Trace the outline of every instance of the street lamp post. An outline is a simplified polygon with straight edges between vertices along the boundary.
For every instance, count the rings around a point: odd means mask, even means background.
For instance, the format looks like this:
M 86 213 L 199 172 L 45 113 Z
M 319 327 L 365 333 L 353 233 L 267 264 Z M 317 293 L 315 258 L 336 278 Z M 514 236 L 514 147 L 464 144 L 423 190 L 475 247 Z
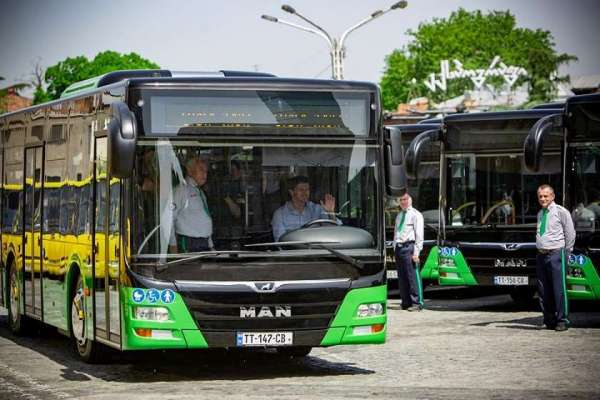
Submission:
M 384 11 L 378 10 L 372 13 L 366 18 L 344 31 L 339 40 L 330 36 L 325 30 L 304 16 L 300 14 L 292 7 L 288 5 L 282 5 L 282 10 L 291 14 L 295 15 L 316 29 L 292 23 L 269 15 L 262 15 L 262 18 L 268 21 L 289 26 L 311 33 L 315 34 L 323 38 L 328 44 L 330 51 L 332 70 L 332 78 L 339 80 L 343 79 L 343 60 L 345 57 L 345 50 L 344 43 L 349 34 L 360 27 L 392 10 L 405 8 L 408 1 L 402 0 L 394 4 L 388 9 Z

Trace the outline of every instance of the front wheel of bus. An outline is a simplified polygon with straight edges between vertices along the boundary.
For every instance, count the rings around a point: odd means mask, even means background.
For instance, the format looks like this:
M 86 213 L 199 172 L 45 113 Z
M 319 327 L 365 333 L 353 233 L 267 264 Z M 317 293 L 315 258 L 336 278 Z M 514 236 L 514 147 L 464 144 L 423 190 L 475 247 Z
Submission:
M 26 333 L 26 329 L 27 321 L 25 316 L 21 312 L 21 292 L 19 288 L 17 268 L 13 261 L 10 265 L 9 273 L 8 296 L 8 315 L 9 327 L 12 332 L 17 335 L 22 335 Z
M 91 321 L 87 316 L 84 298 L 84 284 L 82 275 L 78 274 L 76 283 L 71 296 L 71 335 L 74 347 L 81 359 L 89 363 L 98 363 L 102 361 L 100 345 L 87 337 L 88 325 Z
M 290 347 L 280 347 L 276 349 L 279 355 L 290 358 L 299 358 L 307 356 L 311 351 L 313 347 L 307 346 L 294 346 Z

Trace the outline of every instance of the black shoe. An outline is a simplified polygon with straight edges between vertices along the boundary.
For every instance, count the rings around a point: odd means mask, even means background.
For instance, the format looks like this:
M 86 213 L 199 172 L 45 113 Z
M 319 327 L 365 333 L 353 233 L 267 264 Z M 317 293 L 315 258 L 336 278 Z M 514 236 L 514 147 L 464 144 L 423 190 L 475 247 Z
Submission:
M 412 311 L 416 311 L 418 312 L 422 311 L 422 306 L 420 305 L 413 305 L 408 308 L 407 307 L 407 311 L 414 312 Z
M 556 331 L 567 331 L 568 329 L 568 325 L 564 322 L 558 322 L 555 328 Z

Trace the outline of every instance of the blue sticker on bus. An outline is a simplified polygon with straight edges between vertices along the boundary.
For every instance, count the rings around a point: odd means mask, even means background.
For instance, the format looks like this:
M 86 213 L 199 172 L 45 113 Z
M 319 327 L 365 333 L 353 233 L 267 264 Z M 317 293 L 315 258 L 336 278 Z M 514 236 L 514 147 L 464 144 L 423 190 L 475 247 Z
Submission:
M 577 258 L 577 264 L 582 265 L 584 265 L 586 260 L 584 256 L 583 255 L 579 255 L 575 257 Z
M 134 303 L 140 303 L 144 301 L 145 296 L 145 292 L 143 289 L 137 288 L 133 290 L 132 295 L 132 299 Z
M 576 256 L 572 255 L 569 255 L 568 262 L 570 264 L 575 264 L 577 261 Z
M 443 247 L 442 250 L 442 255 L 444 256 L 448 256 L 450 255 L 450 251 L 449 248 L 445 247 Z
M 175 295 L 174 291 L 173 291 L 169 289 L 166 289 L 161 291 L 161 299 L 163 303 L 168 304 L 172 303 L 174 301 Z
M 450 251 L 452 255 L 452 256 L 456 256 L 458 253 L 458 249 L 454 247 L 452 247 L 451 249 L 450 247 Z
M 149 289 L 146 295 L 148 302 L 152 303 L 156 303 L 160 298 L 160 292 L 156 289 Z

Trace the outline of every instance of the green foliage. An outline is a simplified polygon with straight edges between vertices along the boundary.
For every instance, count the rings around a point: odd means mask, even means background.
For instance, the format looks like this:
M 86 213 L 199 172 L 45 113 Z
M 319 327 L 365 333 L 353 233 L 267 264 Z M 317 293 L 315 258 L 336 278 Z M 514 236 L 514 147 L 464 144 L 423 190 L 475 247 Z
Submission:
M 135 53 L 123 54 L 113 51 L 105 51 L 96 55 L 93 60 L 89 60 L 84 56 L 80 56 L 66 59 L 47 69 L 45 75 L 45 80 L 48 85 L 47 90 L 47 99 L 57 99 L 65 89 L 73 83 L 101 75 L 118 70 L 153 69 L 159 69 L 158 65 L 146 59 Z M 42 93 L 40 93 L 39 99 L 44 98 Z
M 551 77 L 557 70 L 558 66 L 578 59 L 573 55 L 556 53 L 551 32 L 517 27 L 515 17 L 507 11 L 494 11 L 484 15 L 479 11 L 469 12 L 461 8 L 451 14 L 448 19 L 435 19 L 431 22 L 420 24 L 417 30 L 406 32 L 413 38 L 409 44 L 386 57 L 386 69 L 381 81 L 385 109 L 395 109 L 397 104 L 409 101 L 409 97 L 426 96 L 438 102 L 463 94 L 465 90 L 473 88 L 471 80 L 467 78 L 448 81 L 447 92 L 430 92 L 423 82 L 432 73 L 439 73 L 440 61 L 446 59 L 451 60 L 456 59 L 462 62 L 465 69 L 486 68 L 497 54 L 505 64 L 520 66 L 527 70 L 528 76 L 518 78 L 515 87 L 528 81 L 530 100 L 549 101 L 558 82 L 568 80 L 568 77 Z M 503 82 L 502 77 L 486 80 L 487 83 L 497 86 Z

